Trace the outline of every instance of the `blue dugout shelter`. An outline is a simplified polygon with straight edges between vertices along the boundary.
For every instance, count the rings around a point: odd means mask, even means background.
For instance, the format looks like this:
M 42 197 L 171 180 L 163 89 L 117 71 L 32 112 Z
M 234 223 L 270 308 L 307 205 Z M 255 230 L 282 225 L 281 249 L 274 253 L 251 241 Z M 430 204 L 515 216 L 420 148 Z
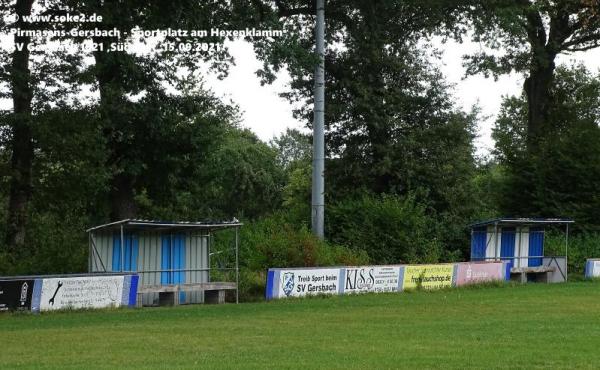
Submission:
M 569 227 L 574 221 L 570 219 L 554 218 L 499 218 L 478 222 L 471 225 L 471 261 L 480 261 L 502 260 L 507 262 L 507 274 L 522 274 L 521 280 L 527 278 L 527 274 L 554 272 L 556 276 L 552 279 L 565 281 L 567 277 L 566 265 L 568 250 L 568 239 Z M 565 256 L 545 256 L 544 250 L 545 230 L 549 226 L 555 226 L 564 227 L 565 237 Z
M 211 302 L 220 303 L 225 300 L 225 290 L 236 290 L 236 300 L 239 276 L 238 259 L 238 231 L 242 224 L 237 220 L 222 222 L 171 222 L 148 220 L 127 219 L 93 227 L 87 230 L 89 237 L 89 264 L 88 268 L 90 273 L 109 273 L 120 272 L 135 273 L 139 274 L 138 303 L 145 305 L 170 304 Z M 233 229 L 235 233 L 231 249 L 218 251 L 212 250 L 214 234 L 225 229 Z M 220 259 L 218 264 L 211 263 L 211 258 L 216 255 Z M 230 281 L 222 281 L 223 277 L 228 277 Z M 226 258 L 230 261 L 220 261 Z

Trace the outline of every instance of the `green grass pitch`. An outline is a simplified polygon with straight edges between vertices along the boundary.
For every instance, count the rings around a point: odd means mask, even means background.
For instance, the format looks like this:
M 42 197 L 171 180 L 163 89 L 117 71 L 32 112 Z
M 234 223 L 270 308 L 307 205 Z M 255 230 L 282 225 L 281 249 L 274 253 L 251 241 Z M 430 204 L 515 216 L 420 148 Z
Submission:
M 522 286 L 476 287 L 428 292 L 332 297 L 219 306 L 185 306 L 174 308 L 154 308 L 50 313 L 38 315 L 24 314 L 0 314 L 0 369 L 25 368 L 89 369 L 94 368 L 245 368 L 268 369 L 303 368 L 371 369 L 388 368 L 598 368 L 600 364 L 600 282 L 577 282 L 551 285 L 535 284 Z

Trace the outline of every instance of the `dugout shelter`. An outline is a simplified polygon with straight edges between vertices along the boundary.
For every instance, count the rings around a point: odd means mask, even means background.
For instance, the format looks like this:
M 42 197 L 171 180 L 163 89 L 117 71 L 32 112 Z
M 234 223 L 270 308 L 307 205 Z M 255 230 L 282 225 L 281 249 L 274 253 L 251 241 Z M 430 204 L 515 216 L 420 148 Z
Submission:
M 125 219 L 119 221 L 96 226 L 87 230 L 89 237 L 89 252 L 88 269 L 90 273 L 135 273 L 139 275 L 139 283 L 137 304 L 145 306 L 198 303 L 224 303 L 226 291 L 235 291 L 235 301 L 238 302 L 239 264 L 239 228 L 243 225 L 236 219 L 224 222 L 170 222 L 150 220 Z M 214 250 L 214 235 L 226 230 L 232 231 L 231 246 L 221 250 Z
M 567 280 L 567 266 L 569 226 L 575 222 L 571 219 L 555 218 L 499 218 L 490 220 L 482 221 L 470 225 L 471 231 L 471 261 L 506 261 L 507 274 L 512 280 L 529 281 L 562 282 Z M 547 227 L 557 227 L 564 230 L 564 255 L 558 256 L 546 256 L 544 251 L 545 236 Z

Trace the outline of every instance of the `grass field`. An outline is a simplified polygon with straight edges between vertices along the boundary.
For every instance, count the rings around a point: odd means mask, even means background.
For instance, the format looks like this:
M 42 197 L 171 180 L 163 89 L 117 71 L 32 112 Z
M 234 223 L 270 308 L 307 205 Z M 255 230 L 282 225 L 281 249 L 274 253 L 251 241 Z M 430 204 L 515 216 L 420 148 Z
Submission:
M 332 297 L 250 304 L 167 308 L 124 309 L 108 311 L 64 312 L 38 315 L 22 314 L 0 314 L 0 368 L 115 368 L 119 367 L 204 368 L 359 368 L 363 369 L 390 368 L 598 368 L 600 364 L 600 282 L 579 282 L 564 284 L 469 288 L 430 292 Z

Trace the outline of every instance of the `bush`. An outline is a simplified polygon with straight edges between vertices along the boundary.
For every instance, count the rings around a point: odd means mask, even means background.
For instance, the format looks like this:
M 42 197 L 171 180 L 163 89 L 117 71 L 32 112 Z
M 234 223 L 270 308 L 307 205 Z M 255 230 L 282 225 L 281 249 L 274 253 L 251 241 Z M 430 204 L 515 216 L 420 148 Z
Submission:
M 267 269 L 277 267 L 307 267 L 345 265 L 360 265 L 370 263 L 366 252 L 358 250 L 353 251 L 342 246 L 329 243 L 318 239 L 304 226 L 297 227 L 289 222 L 284 214 L 279 213 L 248 224 L 241 228 L 240 241 L 240 296 L 242 300 L 254 300 L 264 295 Z
M 417 202 L 413 196 L 403 197 L 386 195 L 380 196 L 367 195 L 355 200 L 342 201 L 329 207 L 327 215 L 327 233 L 332 243 L 347 246 L 353 250 L 367 252 L 373 263 L 380 264 L 413 263 L 423 263 L 438 262 L 442 256 L 442 250 L 441 243 L 436 235 L 437 228 L 435 222 L 425 214 L 425 207 Z
M 569 235 L 568 246 L 568 269 L 569 273 L 582 274 L 584 273 L 586 259 L 591 258 L 600 258 L 600 233 L 582 232 L 573 235 Z M 564 233 L 556 232 L 551 232 L 547 234 L 545 245 L 545 255 L 552 255 L 563 256 L 565 253 L 565 238 Z

